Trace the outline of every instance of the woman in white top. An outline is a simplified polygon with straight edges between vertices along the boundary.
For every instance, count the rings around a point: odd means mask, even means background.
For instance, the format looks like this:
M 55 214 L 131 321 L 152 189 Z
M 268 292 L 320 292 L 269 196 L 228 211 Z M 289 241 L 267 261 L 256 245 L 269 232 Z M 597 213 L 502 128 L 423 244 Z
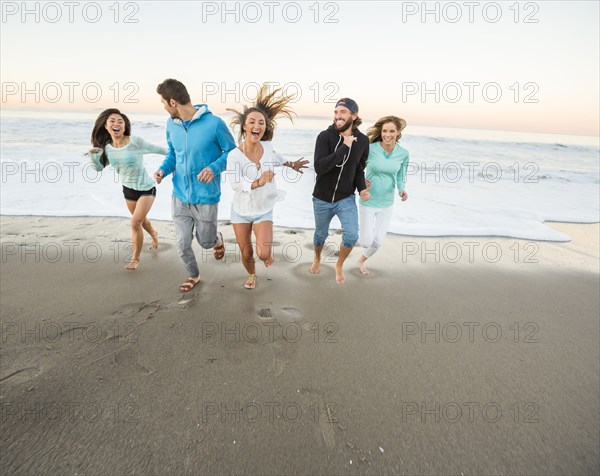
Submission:
M 274 166 L 287 166 L 301 173 L 309 161 L 302 158 L 294 162 L 285 161 L 282 157 L 274 152 L 271 143 L 276 123 L 275 118 L 283 114 L 291 120 L 293 112 L 286 106 L 293 97 L 289 96 L 276 96 L 280 89 L 268 93 L 268 85 L 263 85 L 254 103 L 250 108 L 244 107 L 243 112 L 231 110 L 235 114 L 230 123 L 232 127 L 240 125 L 239 139 L 240 145 L 229 153 L 227 163 L 226 181 L 229 181 L 234 192 L 231 213 L 231 220 L 239 247 L 241 251 L 243 264 L 249 276 L 244 285 L 248 289 L 254 289 L 256 284 L 256 272 L 251 237 L 252 229 L 256 239 L 256 254 L 266 267 L 272 265 L 273 208 L 276 202 L 280 200 L 283 194 L 276 189 Z

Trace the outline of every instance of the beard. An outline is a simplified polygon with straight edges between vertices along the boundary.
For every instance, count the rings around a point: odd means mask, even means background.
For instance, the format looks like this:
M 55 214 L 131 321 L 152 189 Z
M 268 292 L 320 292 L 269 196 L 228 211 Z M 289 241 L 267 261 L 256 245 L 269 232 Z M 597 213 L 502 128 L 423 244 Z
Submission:
M 354 122 L 350 117 L 341 127 L 338 127 L 334 121 L 334 126 L 337 132 L 342 133 L 351 128 Z

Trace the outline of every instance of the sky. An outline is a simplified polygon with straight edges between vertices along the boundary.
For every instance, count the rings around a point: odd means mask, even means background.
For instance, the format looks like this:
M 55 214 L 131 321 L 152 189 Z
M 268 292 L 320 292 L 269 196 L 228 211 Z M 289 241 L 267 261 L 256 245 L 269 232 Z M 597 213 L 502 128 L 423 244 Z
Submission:
M 267 82 L 297 96 L 293 107 L 298 115 L 331 116 L 336 100 L 347 95 L 360 104 L 359 116 L 372 121 L 386 115 L 397 115 L 416 125 L 540 132 L 599 136 L 599 1 L 503 2 L 469 1 L 459 2 L 385 1 L 363 2 L 298 2 L 276 1 L 252 2 L 152 2 L 140 1 L 118 2 L 38 2 L 2 1 L 0 74 L 2 85 L 2 109 L 41 109 L 97 111 L 116 106 L 126 113 L 163 111 L 155 86 L 166 78 L 176 78 L 186 85 L 194 103 L 207 103 L 215 114 L 251 103 L 259 84 Z

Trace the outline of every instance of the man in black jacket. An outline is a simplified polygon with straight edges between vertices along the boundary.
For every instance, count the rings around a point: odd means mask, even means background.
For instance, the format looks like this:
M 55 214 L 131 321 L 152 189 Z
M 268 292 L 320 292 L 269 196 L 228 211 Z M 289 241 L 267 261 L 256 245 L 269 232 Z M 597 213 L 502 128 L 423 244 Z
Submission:
M 354 193 L 357 188 L 362 199 L 366 201 L 370 198 L 365 182 L 364 171 L 369 150 L 369 139 L 357 129 L 362 120 L 358 117 L 358 104 L 350 98 L 342 98 L 337 102 L 334 112 L 334 123 L 317 137 L 314 156 L 314 166 L 316 174 L 316 182 L 313 194 L 313 206 L 315 218 L 315 231 L 313 240 L 315 253 L 310 272 L 314 274 L 319 273 L 321 254 L 329 229 L 330 223 L 334 216 L 338 217 L 343 229 L 342 242 L 336 267 L 336 283 L 344 284 L 343 264 L 358 239 L 358 213 Z

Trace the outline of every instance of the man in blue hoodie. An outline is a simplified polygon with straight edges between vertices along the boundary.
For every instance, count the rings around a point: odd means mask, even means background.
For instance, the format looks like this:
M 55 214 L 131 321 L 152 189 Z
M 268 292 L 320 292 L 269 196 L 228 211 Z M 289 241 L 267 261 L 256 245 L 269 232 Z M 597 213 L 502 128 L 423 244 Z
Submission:
M 205 249 L 214 248 L 214 255 L 217 260 L 222 259 L 225 252 L 222 234 L 217 229 L 218 203 L 220 199 L 220 174 L 226 169 L 228 153 L 235 148 L 235 142 L 225 123 L 210 112 L 206 104 L 192 105 L 186 86 L 174 79 L 167 79 L 157 86 L 157 90 L 165 109 L 170 115 L 166 129 L 168 152 L 163 163 L 154 175 L 156 182 L 160 183 L 165 176 L 173 173 L 172 217 L 175 227 L 177 250 L 187 270 L 189 277 L 179 288 L 181 292 L 189 292 L 200 280 L 199 269 L 192 247 L 194 233 L 199 244 Z

